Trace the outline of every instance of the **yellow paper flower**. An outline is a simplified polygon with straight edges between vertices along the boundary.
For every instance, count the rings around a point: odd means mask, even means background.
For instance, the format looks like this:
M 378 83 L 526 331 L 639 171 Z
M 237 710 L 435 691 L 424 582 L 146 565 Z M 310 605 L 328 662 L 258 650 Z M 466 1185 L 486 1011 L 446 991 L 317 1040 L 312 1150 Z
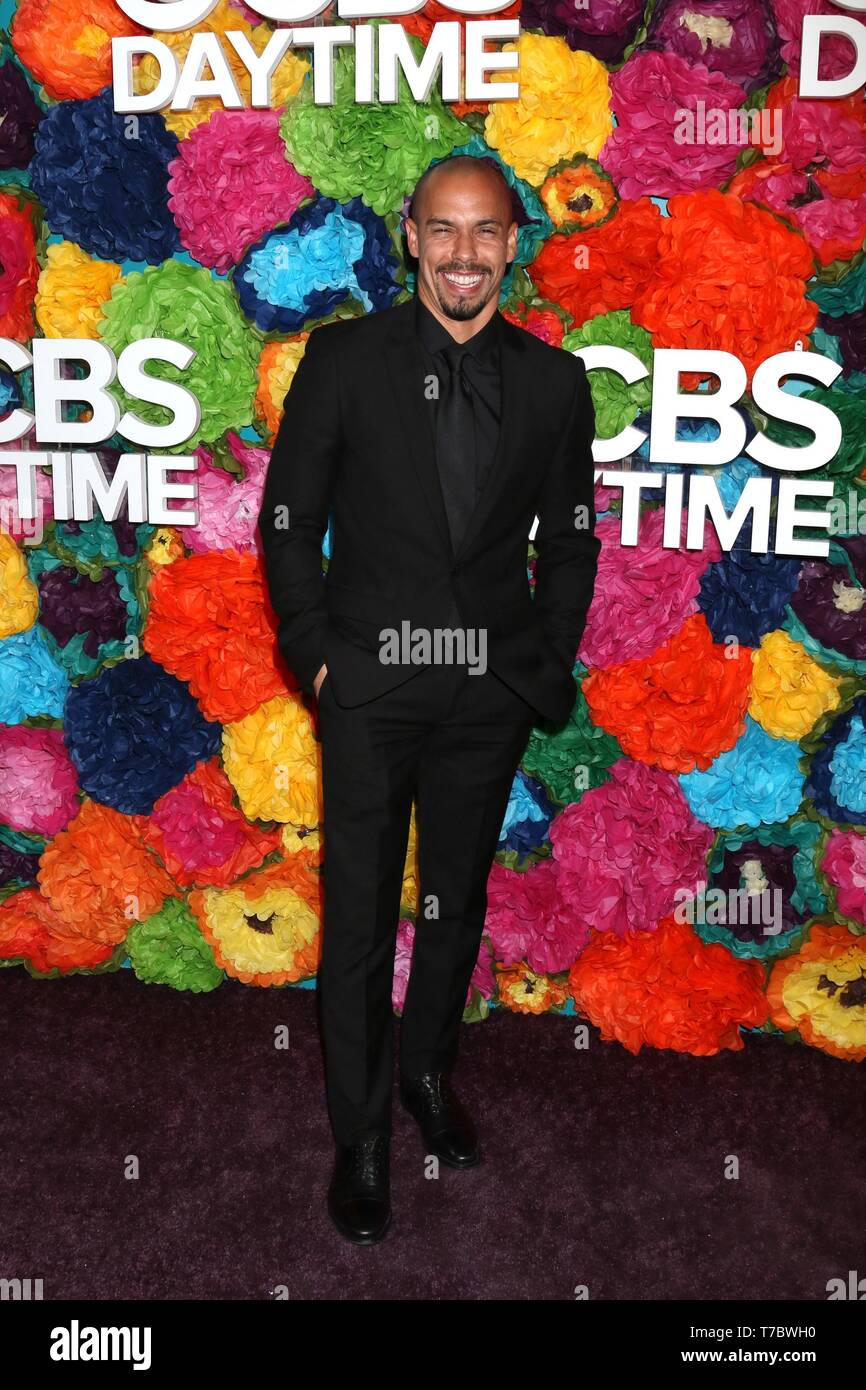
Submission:
M 296 859 L 271 864 L 226 888 L 207 888 L 191 893 L 189 903 L 201 930 L 213 950 L 216 963 L 231 976 L 249 984 L 263 986 L 280 985 L 314 976 L 318 967 L 320 940 L 320 917 L 318 889 L 305 856 L 299 855 Z
M 803 1041 L 843 1060 L 862 1061 L 866 1055 L 866 938 L 852 934 L 845 926 L 826 920 L 818 920 L 810 927 L 808 939 L 797 954 L 783 958 L 773 966 L 767 990 L 774 1023 L 784 1030 L 798 1029 Z
M 802 645 L 779 628 L 764 635 L 758 648 L 752 652 L 753 667 L 749 713 L 770 735 L 796 741 L 806 735 L 821 716 L 839 706 L 841 678 L 827 672 L 813 659 Z
M 260 356 L 258 367 L 258 384 L 255 402 L 256 410 L 266 423 L 271 439 L 276 435 L 282 416 L 285 398 L 291 386 L 296 371 L 304 354 L 309 333 L 305 332 L 284 340 L 267 343 Z
M 47 263 L 39 277 L 35 302 L 36 319 L 46 338 L 99 338 L 99 324 L 103 320 L 102 304 L 111 298 L 112 286 L 124 277 L 119 265 L 94 258 L 72 242 L 64 241 L 47 246 Z
M 223 735 L 223 762 L 226 773 L 236 790 L 243 812 L 249 820 L 261 819 L 314 827 L 322 821 L 319 746 L 314 737 L 310 713 L 300 699 L 292 696 L 276 696 L 262 704 L 248 716 L 225 727 Z
M 11 536 L 5 530 L 0 530 L 0 639 L 28 630 L 35 623 L 38 613 L 38 589 L 29 576 L 25 555 Z
M 505 1007 L 514 1012 L 534 1014 L 541 1014 L 564 1004 L 568 996 L 568 986 L 547 975 L 536 973 L 523 961 L 507 968 L 497 962 L 496 973 L 500 1002 Z
M 150 540 L 145 551 L 145 558 L 149 569 L 154 570 L 183 558 L 185 554 L 185 549 L 180 528 L 165 527 L 157 528 Z
M 317 864 L 321 863 L 322 851 L 322 836 L 319 828 L 309 829 L 303 826 L 286 825 L 281 834 L 281 846 L 286 856 L 304 851 L 308 854 L 312 863 Z
M 224 35 L 226 30 L 239 31 L 247 37 L 258 54 L 262 53 L 273 32 L 272 28 L 263 22 L 253 27 L 227 0 L 221 0 L 215 9 L 198 25 L 175 32 L 156 31 L 154 38 L 167 45 L 172 51 L 179 68 L 183 67 L 194 33 L 209 32 Z M 271 77 L 271 109 L 280 109 L 297 94 L 311 64 L 290 51 L 284 54 Z M 196 97 L 190 111 L 175 111 L 166 106 L 162 111 L 166 126 L 182 138 L 202 122 L 208 120 L 215 110 L 225 110 L 223 103 L 219 97 Z M 250 74 L 228 39 L 222 39 L 220 46 L 247 108 L 252 105 Z M 159 68 L 153 56 L 145 54 L 136 69 L 136 92 L 143 93 L 155 90 L 159 81 Z M 206 68 L 204 77 L 211 77 L 210 71 Z
M 419 885 L 417 857 L 417 823 L 414 803 L 410 815 L 409 836 L 408 838 L 401 895 L 401 908 L 406 910 L 408 915 L 413 916 L 417 913 Z
M 491 101 L 484 132 L 487 143 L 497 149 L 519 177 L 539 187 L 553 166 L 580 153 L 595 159 L 613 128 L 608 74 L 604 65 L 587 51 L 572 51 L 563 37 L 550 37 L 524 31 L 517 42 L 503 45 L 503 51 L 518 51 L 520 97 L 515 101 Z M 515 73 L 502 71 L 491 74 L 491 81 L 515 81 Z

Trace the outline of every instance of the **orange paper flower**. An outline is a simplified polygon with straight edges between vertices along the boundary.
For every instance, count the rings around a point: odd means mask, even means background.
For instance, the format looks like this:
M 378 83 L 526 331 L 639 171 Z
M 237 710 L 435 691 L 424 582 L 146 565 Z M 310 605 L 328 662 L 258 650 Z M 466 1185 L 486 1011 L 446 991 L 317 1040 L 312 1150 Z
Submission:
M 269 601 L 260 557 L 255 553 L 229 550 L 192 556 L 154 570 L 149 581 L 150 607 L 142 642 L 151 656 L 179 679 L 187 682 L 207 718 L 227 724 L 242 719 L 269 699 L 298 689 L 281 660 L 275 637 L 277 622 Z
M 112 82 L 112 38 L 145 34 L 146 30 L 132 22 L 112 0 L 86 0 L 82 3 L 70 4 L 68 0 L 19 0 L 11 28 L 11 41 L 16 52 L 30 72 L 44 87 L 49 96 L 55 100 L 92 97 Z
M 696 613 L 687 618 L 678 632 L 648 658 L 640 658 L 606 669 L 592 671 L 583 682 L 582 690 L 594 723 L 616 737 L 624 751 L 636 760 L 674 772 L 705 771 L 720 753 L 733 747 L 744 730 L 752 675 L 752 648 L 730 648 L 715 644 L 703 613 Z
M 36 972 L 47 974 L 55 970 L 63 973 L 96 967 L 111 958 L 115 946 L 91 939 L 74 930 L 52 907 L 46 898 L 34 888 L 26 888 L 9 896 L 0 906 L 0 960 L 26 960 Z

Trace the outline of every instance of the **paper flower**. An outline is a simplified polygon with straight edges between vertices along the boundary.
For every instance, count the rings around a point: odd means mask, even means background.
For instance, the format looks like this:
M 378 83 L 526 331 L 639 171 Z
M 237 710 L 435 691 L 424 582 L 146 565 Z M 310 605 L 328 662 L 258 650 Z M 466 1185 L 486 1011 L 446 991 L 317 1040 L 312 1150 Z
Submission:
M 188 900 L 200 929 L 213 951 L 216 964 L 232 977 L 257 986 L 278 986 L 315 975 L 320 952 L 320 888 L 318 879 L 302 853 L 253 872 L 230 887 L 195 889 Z
M 148 615 L 143 637 L 144 646 L 153 658 L 180 680 L 187 683 L 207 718 L 228 724 L 256 710 L 263 702 L 287 691 L 286 681 L 276 666 L 276 622 L 267 597 L 261 561 L 256 554 L 227 550 L 189 557 L 155 570 L 150 578 Z
M 829 0 L 770 0 L 781 43 L 781 56 L 792 74 L 799 74 L 805 15 L 821 15 L 838 17 L 839 9 Z M 822 37 L 818 74 L 822 81 L 847 77 L 850 73 L 852 56 L 850 41 L 844 37 L 832 34 Z
M 743 731 L 752 674 L 752 649 L 724 647 L 714 644 L 702 614 L 688 617 L 680 630 L 649 657 L 637 659 L 603 670 L 592 671 L 583 683 L 584 693 L 592 719 L 616 738 L 627 755 L 674 772 L 687 772 L 696 767 L 706 770 L 722 751 L 732 748 Z
M 586 792 L 578 803 L 567 806 L 550 826 L 550 840 L 561 871 L 559 881 L 562 896 L 594 929 L 622 935 L 630 929 L 653 931 L 661 917 L 673 908 L 678 893 L 704 877 L 704 861 L 714 833 L 692 815 L 674 776 L 623 757 L 611 766 L 606 784 Z
M 164 899 L 174 894 L 174 883 L 154 855 L 147 850 L 142 840 L 143 819 L 128 816 L 94 801 L 87 801 L 65 828 L 43 850 L 38 877 L 41 890 L 57 914 L 72 928 L 91 941 L 112 945 L 123 941 L 133 921 L 145 919 L 160 908 Z
M 263 234 L 292 215 L 302 201 L 315 193 L 311 181 L 298 173 L 286 159 L 276 111 L 228 111 L 216 109 L 207 121 L 199 123 L 179 145 L 177 156 L 169 166 L 168 203 L 180 231 L 182 243 L 196 260 L 224 275 Z
M 809 917 L 826 909 L 827 900 L 815 878 L 815 852 L 822 833 L 815 821 L 797 818 L 787 823 L 760 827 L 754 832 L 723 832 L 714 845 L 709 858 L 709 891 L 683 906 L 682 913 L 703 940 L 718 942 L 739 958 L 769 959 L 789 953 L 801 943 Z
M 842 1060 L 859 1061 L 866 1059 L 866 938 L 853 935 L 845 925 L 816 921 L 811 927 L 808 940 L 797 953 L 776 962 L 769 979 L 767 995 L 774 1023 L 785 1031 L 797 1029 L 803 1042 Z
M 663 545 L 664 513 L 659 509 L 642 516 L 637 547 L 620 545 L 621 520 L 617 517 L 597 521 L 596 534 L 602 542 L 594 592 L 578 653 L 588 667 L 608 667 L 651 655 L 680 630 L 685 620 L 698 612 L 698 595 L 702 575 L 708 564 L 722 555 L 713 533 L 702 550 L 673 549 Z
M 65 735 L 70 757 L 78 773 L 82 789 L 94 799 L 130 815 L 148 815 L 159 797 L 183 779 L 199 761 L 209 758 L 220 748 L 221 726 L 206 720 L 186 686 L 145 654 L 138 659 L 122 661 L 70 690 L 65 710 Z
M 634 53 L 620 70 L 611 76 L 611 101 L 617 123 L 597 157 L 602 166 L 612 176 L 621 197 L 635 199 L 647 194 L 665 197 L 713 187 L 727 182 L 735 170 L 740 147 L 735 131 L 729 132 L 729 113 L 735 112 L 744 99 L 741 87 L 699 61 L 690 62 L 673 52 L 645 52 Z M 710 133 L 705 133 L 700 122 L 706 120 Z
M 32 626 L 36 619 L 38 608 L 38 591 L 29 576 L 25 556 L 13 538 L 4 530 L 0 529 L 0 639 L 23 632 Z
M 112 89 L 109 85 L 97 95 L 83 101 L 63 101 L 48 109 L 36 135 L 36 154 L 30 168 L 31 186 L 43 205 L 51 231 L 77 244 L 85 251 L 108 261 L 136 260 L 158 264 L 180 249 L 178 233 L 167 206 L 167 167 L 176 154 L 177 142 L 159 114 L 136 114 L 137 138 L 128 139 L 128 115 L 114 110 Z
M 556 231 L 566 233 L 587 229 L 603 222 L 612 214 L 617 200 L 617 195 L 613 183 L 597 161 L 578 156 L 560 161 L 546 178 L 539 191 L 539 198 Z
M 548 824 L 555 811 L 542 785 L 518 769 L 515 775 L 499 836 L 499 851 L 515 854 L 520 860 L 546 841 Z
M 566 723 L 551 733 L 534 728 L 522 759 L 523 768 L 544 783 L 549 793 L 556 801 L 565 804 L 579 800 L 585 791 L 601 785 L 607 778 L 608 769 L 623 753 L 617 741 L 592 721 L 580 684 L 576 700 Z
M 11 636 L 0 642 L 0 721 L 7 724 L 20 724 L 26 719 L 42 715 L 57 719 L 61 717 L 68 686 L 66 674 L 50 655 L 42 630 L 37 625 L 25 632 Z
M 331 314 L 350 299 L 357 301 L 367 313 L 390 307 L 400 292 L 397 276 L 399 263 L 388 227 L 356 197 L 342 205 L 329 198 L 320 198 L 299 208 L 286 227 L 275 229 L 249 250 L 232 275 L 242 311 L 264 332 L 292 333 Z
M 712 71 L 721 73 L 748 92 L 765 85 L 780 69 L 780 48 L 769 0 L 683 0 L 659 0 L 650 17 L 646 47 L 675 53 L 689 62 L 702 64 Z
M 145 30 L 131 21 L 112 0 L 89 0 L 70 6 L 67 0 L 18 0 L 10 30 L 13 47 L 27 68 L 54 101 L 61 102 L 73 98 L 93 96 L 112 81 L 112 40 L 117 37 L 145 34 Z
M 557 1009 L 561 1010 L 568 1000 L 568 987 L 561 981 L 534 971 L 523 962 L 512 967 L 502 967 L 497 963 L 495 971 L 499 1003 L 511 1012 L 538 1015 Z
M 632 202 L 625 200 L 619 203 L 615 215 L 597 227 L 591 227 L 572 235 L 554 234 L 545 244 L 537 258 L 526 269 L 539 293 L 558 304 L 567 312 L 577 327 L 596 316 L 615 310 L 630 310 L 638 294 L 650 279 L 659 251 L 662 221 L 658 207 L 647 198 Z
M 248 819 L 269 820 L 314 826 L 321 822 L 319 748 L 314 738 L 310 711 L 298 698 L 278 696 L 260 705 L 250 714 L 225 727 L 223 741 L 223 760 L 226 773 L 235 789 L 243 812 Z
M 840 100 L 798 98 L 798 78 L 791 73 L 767 92 L 762 120 L 772 133 L 773 144 L 762 148 L 763 157 L 745 166 L 731 182 L 728 191 L 745 201 L 751 199 L 773 210 L 799 229 L 822 267 L 849 260 L 860 250 L 866 229 L 866 130 L 863 122 L 862 101 L 857 93 Z M 833 40 L 825 38 L 821 46 L 822 56 Z
M 764 635 L 758 649 L 752 653 L 753 669 L 749 714 L 769 733 L 777 737 L 799 739 L 811 729 L 820 716 L 839 707 L 842 679 L 825 671 L 812 659 L 801 645 L 780 629 Z
M 150 365 L 148 375 L 180 384 L 201 402 L 201 423 L 193 435 L 178 444 L 166 447 L 167 452 L 189 453 L 197 444 L 214 442 L 228 429 L 238 430 L 252 422 L 252 401 L 256 386 L 257 343 L 243 319 L 229 284 L 215 279 L 209 271 L 171 259 L 163 265 L 149 267 L 142 273 L 134 272 L 115 286 L 104 308 L 105 317 L 100 327 L 100 337 L 119 356 L 127 345 L 149 336 L 174 339 L 194 349 L 196 354 L 189 366 L 182 370 L 165 361 Z M 130 409 L 149 424 L 165 425 L 165 408 L 131 397 L 118 383 L 111 388 L 122 409 Z
M 800 747 L 786 740 L 774 738 L 746 714 L 744 734 L 731 749 L 721 752 L 707 769 L 684 773 L 678 781 L 694 814 L 709 825 L 732 828 L 743 826 L 753 827 L 787 819 L 798 810 L 804 792 L 802 774 L 799 768 Z
M 13 884 L 24 885 L 36 883 L 39 858 L 43 844 L 39 837 L 28 837 L 11 830 L 7 827 L 0 827 L 0 885 L 7 887 Z
M 813 733 L 804 740 L 804 746 L 812 755 L 805 785 L 805 793 L 814 803 L 816 811 L 829 819 L 845 824 L 866 825 L 866 695 L 858 695 L 846 711 L 819 722 Z
M 786 625 L 794 636 L 818 659 L 842 666 L 866 662 L 866 537 L 857 537 L 839 542 L 838 559 L 818 560 L 802 561 L 796 589 L 790 597 L 790 620 Z
M 111 295 L 113 285 L 123 277 L 120 265 L 91 257 L 72 242 L 64 240 L 46 247 L 47 264 L 40 274 L 35 302 L 36 318 L 45 337 L 70 338 L 98 338 L 103 304 Z
M 629 932 L 624 939 L 609 934 L 595 937 L 570 969 L 569 986 L 576 1008 L 600 1029 L 603 1041 L 617 1041 L 636 1056 L 644 1045 L 699 1056 L 713 1056 L 723 1050 L 740 1051 L 744 1045 L 739 1028 L 758 1028 L 767 1020 L 768 1003 L 763 991 L 763 967 L 757 962 L 739 961 L 720 945 L 703 943 L 690 926 L 670 914 L 659 923 L 657 932 Z
M 836 912 L 858 924 L 866 924 L 866 837 L 859 833 L 834 828 L 828 838 L 820 865 L 822 871 L 834 894 L 833 906 Z
M 261 54 L 274 30 L 256 14 L 226 0 L 221 0 L 199 24 L 174 31 L 154 31 L 153 38 L 168 47 L 180 69 L 186 63 L 196 34 L 215 34 L 221 37 L 219 48 L 245 108 L 252 108 L 252 84 L 249 70 L 226 35 L 228 31 L 238 33 L 245 37 L 255 53 Z M 295 98 L 311 65 L 306 59 L 288 50 L 283 54 L 270 78 L 270 106 L 278 110 Z M 188 136 L 198 125 L 207 122 L 214 112 L 224 110 L 222 96 L 197 96 L 188 111 L 165 109 L 165 124 L 180 137 Z M 136 65 L 136 90 L 143 93 L 155 90 L 161 78 L 161 67 L 152 55 L 144 54 Z
M 0 332 L 3 336 L 27 342 L 34 334 L 33 300 L 38 282 L 39 268 L 36 248 L 37 210 L 23 193 L 0 191 Z
M 505 967 L 524 961 L 538 974 L 554 974 L 568 969 L 590 938 L 590 926 L 580 917 L 579 904 L 565 901 L 559 890 L 560 867 L 556 860 L 548 859 L 538 862 L 525 872 L 518 872 L 497 863 L 493 863 L 487 885 L 488 904 L 485 924 L 497 961 Z
M 259 867 L 266 857 L 280 848 L 279 829 L 265 831 L 249 822 L 235 804 L 232 785 L 216 760 L 201 762 L 180 782 L 156 801 L 143 836 L 145 843 L 159 855 L 175 882 L 181 887 L 226 886 L 251 869 Z
M 592 369 L 590 381 L 595 417 L 595 434 L 600 439 L 612 438 L 633 422 L 640 413 L 650 407 L 652 396 L 653 348 L 649 334 L 633 324 L 627 310 L 616 310 L 587 321 L 579 328 L 565 334 L 561 344 L 564 350 L 576 352 L 595 345 L 618 348 L 631 353 L 647 367 L 646 375 L 631 384 L 617 371 L 602 367 Z
M 802 239 L 768 211 L 711 188 L 704 192 L 677 195 L 669 200 L 667 218 L 661 221 L 658 254 L 647 282 L 639 289 L 631 310 L 633 320 L 652 334 L 656 348 L 709 348 L 734 354 L 744 365 L 750 378 L 760 363 L 775 352 L 788 351 L 797 340 L 806 341 L 817 319 L 817 307 L 805 297 L 805 284 L 815 271 L 812 256 Z
M 509 308 L 500 310 L 502 317 L 524 330 L 531 333 L 550 346 L 561 347 L 564 334 L 563 316 L 556 306 L 541 303 L 531 304 L 524 300 L 511 300 Z
M 540 29 L 547 35 L 564 37 L 572 49 L 585 50 L 609 65 L 617 65 L 622 61 L 625 51 L 635 40 L 642 24 L 645 6 L 643 0 L 595 0 L 591 9 L 577 7 L 568 0 L 523 0 L 521 11 L 521 22 L 524 29 Z
M 399 72 L 396 102 L 355 102 L 354 50 L 351 45 L 337 48 L 333 61 L 333 102 L 329 105 L 315 104 L 310 75 L 281 117 L 280 125 L 289 160 L 300 173 L 309 175 L 320 194 L 346 204 L 359 195 L 372 210 L 382 216 L 399 208 L 404 195 L 410 192 L 432 159 L 446 154 L 468 137 L 467 127 L 452 115 L 434 89 L 426 102 L 415 102 L 403 72 Z M 406 39 L 417 60 L 423 56 L 423 44 L 411 33 Z M 378 27 L 382 19 L 370 21 L 370 27 Z
M 212 463 L 213 455 L 202 445 L 195 451 L 197 466 L 195 475 L 197 491 L 196 505 L 199 521 L 193 526 L 183 525 L 182 533 L 185 549 L 200 555 L 223 550 L 249 551 L 258 550 L 257 526 L 266 473 L 270 455 L 266 449 L 248 446 L 235 431 L 228 431 L 226 438 L 230 458 L 242 473 L 240 477 Z M 176 481 L 187 481 L 190 475 L 177 472 Z M 177 509 L 184 512 L 191 509 L 181 501 Z M 175 480 L 175 475 L 170 471 L 169 481 Z
M 255 402 L 256 412 L 262 417 L 269 442 L 273 443 L 281 421 L 285 399 L 304 353 L 309 336 L 307 331 L 282 340 L 269 341 L 263 347 L 258 366 L 259 384 Z
M 159 910 L 144 921 L 133 924 L 124 943 L 133 971 L 138 979 L 146 983 L 168 985 L 175 989 L 192 991 L 198 993 L 211 991 L 224 981 L 224 973 L 215 963 L 213 952 L 185 903 L 175 898 L 168 898 Z
M 127 638 L 140 632 L 141 616 L 132 576 L 123 568 L 102 570 L 96 580 L 61 561 L 44 548 L 30 552 L 29 568 L 38 585 L 40 625 L 47 635 L 49 648 L 54 658 L 72 678 L 92 674 L 107 660 L 124 659 L 127 653 Z
M 0 960 L 8 962 L 24 961 L 34 974 L 44 976 L 69 974 L 81 970 L 90 972 L 112 960 L 116 949 L 112 944 L 93 940 L 72 929 L 65 920 L 36 889 L 26 888 L 7 897 L 0 905 Z
M 17 60 L 8 39 L 4 37 L 0 43 L 0 109 L 5 113 L 0 132 L 0 169 L 25 169 L 33 158 L 35 133 L 44 112 L 32 91 L 22 67 Z
M 580 153 L 595 159 L 613 126 L 608 75 L 604 65 L 587 52 L 573 52 L 563 38 L 533 34 L 523 29 L 517 42 L 504 44 L 502 51 L 519 53 L 519 98 L 515 101 L 492 101 L 484 129 L 485 140 L 513 167 L 518 176 L 539 187 L 553 166 Z M 514 72 L 491 72 L 489 80 L 514 82 Z
M 734 637 L 747 646 L 756 647 L 765 633 L 780 627 L 785 616 L 786 604 L 796 586 L 801 564 L 800 559 L 767 553 L 753 553 L 749 548 L 735 548 L 710 564 L 700 577 L 699 609 L 703 612 L 715 641 L 722 642 Z
M 0 725 L 0 802 L 4 822 L 19 830 L 46 836 L 54 835 L 64 828 L 78 810 L 78 783 L 75 770 L 64 748 L 63 732 L 56 729 Z

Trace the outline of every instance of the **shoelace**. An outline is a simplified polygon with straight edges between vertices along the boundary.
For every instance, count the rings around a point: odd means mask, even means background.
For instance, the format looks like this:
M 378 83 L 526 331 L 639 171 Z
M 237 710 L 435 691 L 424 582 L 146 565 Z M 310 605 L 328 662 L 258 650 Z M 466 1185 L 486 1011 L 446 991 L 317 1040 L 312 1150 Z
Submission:
M 378 1177 L 387 1154 L 388 1140 L 385 1135 L 378 1134 L 360 1141 L 353 1146 L 347 1167 L 348 1175 L 361 1178 L 365 1182 L 374 1182 Z

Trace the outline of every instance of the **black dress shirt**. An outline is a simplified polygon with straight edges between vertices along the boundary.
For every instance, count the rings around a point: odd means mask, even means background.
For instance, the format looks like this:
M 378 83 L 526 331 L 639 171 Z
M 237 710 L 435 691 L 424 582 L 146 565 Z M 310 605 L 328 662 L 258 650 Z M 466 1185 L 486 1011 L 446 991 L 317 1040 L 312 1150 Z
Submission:
M 464 368 L 464 374 L 472 389 L 475 430 L 476 481 L 476 503 L 480 495 L 493 462 L 499 434 L 501 402 L 500 349 L 501 314 L 497 310 L 484 328 L 461 344 L 469 353 Z M 417 332 L 429 375 L 440 376 L 443 360 L 436 356 L 438 349 L 455 344 L 457 341 L 416 295 L 415 303 Z M 432 404 L 435 413 L 435 400 Z

